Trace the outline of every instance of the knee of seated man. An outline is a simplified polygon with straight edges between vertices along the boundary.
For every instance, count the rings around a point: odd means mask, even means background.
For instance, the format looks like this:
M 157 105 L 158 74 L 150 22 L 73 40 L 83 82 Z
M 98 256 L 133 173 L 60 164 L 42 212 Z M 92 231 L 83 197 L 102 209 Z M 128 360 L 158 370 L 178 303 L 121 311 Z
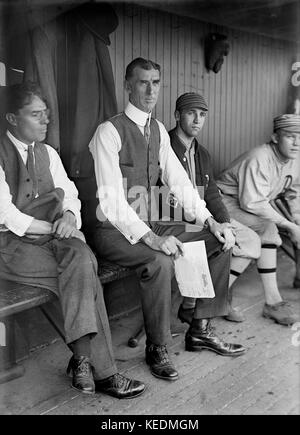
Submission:
M 232 254 L 232 248 L 226 251 L 223 249 L 224 245 L 222 243 L 218 242 L 218 246 L 217 244 L 213 249 L 208 249 L 206 246 L 207 258 L 209 263 L 210 261 L 218 258 L 221 262 L 221 259 L 225 259 L 223 260 L 226 261 L 226 257 L 230 258 Z
M 258 259 L 261 254 L 261 240 L 259 236 L 256 232 L 249 228 L 243 225 L 243 228 L 236 231 L 236 243 L 233 249 L 233 256 L 239 256 L 252 259 Z
M 167 272 L 169 271 L 173 272 L 174 268 L 174 261 L 173 256 L 164 254 L 163 252 L 155 251 L 154 250 L 153 263 L 156 264 L 165 271 Z
M 275 223 L 274 223 L 270 221 L 264 221 L 264 223 L 262 227 L 262 233 L 260 234 L 261 242 L 262 245 L 268 244 L 272 244 L 276 246 L 277 247 L 281 246 L 282 242 L 281 238 L 279 234 L 279 231 Z
M 77 257 L 78 265 L 78 267 L 83 267 L 92 266 L 96 271 L 97 269 L 97 261 L 95 256 L 90 248 L 86 243 L 81 240 L 77 238 L 69 238 L 71 239 L 66 239 L 67 241 L 66 243 L 72 248 L 74 253 Z
M 138 274 L 142 280 L 148 280 L 150 277 L 159 276 L 166 278 L 172 279 L 174 275 L 175 270 L 174 269 L 174 262 L 172 256 L 169 256 L 161 252 L 157 251 L 153 251 L 153 252 L 142 265 L 143 266 L 138 267 Z
M 209 258 L 212 255 L 216 255 L 219 253 L 225 252 L 223 250 L 224 244 L 218 240 L 216 236 L 213 234 L 207 229 L 205 229 L 198 233 L 194 233 L 198 235 L 191 240 L 192 241 L 204 241 L 205 243 L 206 251 Z

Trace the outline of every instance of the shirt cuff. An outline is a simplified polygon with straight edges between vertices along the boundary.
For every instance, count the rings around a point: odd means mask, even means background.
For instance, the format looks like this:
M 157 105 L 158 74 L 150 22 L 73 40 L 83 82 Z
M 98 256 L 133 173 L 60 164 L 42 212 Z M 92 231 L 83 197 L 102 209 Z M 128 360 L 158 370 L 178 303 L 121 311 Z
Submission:
M 139 242 L 142 237 L 151 230 L 149 226 L 147 225 L 142 221 L 140 222 L 136 222 L 125 229 L 124 228 L 120 228 L 117 224 L 113 225 L 120 231 L 129 242 L 133 245 Z
M 204 225 L 205 221 L 210 217 L 212 217 L 212 214 L 207 210 L 209 209 L 206 209 L 201 212 L 201 217 L 199 216 L 196 217 L 196 224 L 200 225 Z
M 24 236 L 26 233 L 26 232 L 32 223 L 34 219 L 33 217 L 25 214 L 22 214 L 20 221 L 18 218 L 18 221 L 20 222 L 9 223 L 11 224 L 5 226 L 9 229 L 9 230 L 15 234 L 20 237 Z

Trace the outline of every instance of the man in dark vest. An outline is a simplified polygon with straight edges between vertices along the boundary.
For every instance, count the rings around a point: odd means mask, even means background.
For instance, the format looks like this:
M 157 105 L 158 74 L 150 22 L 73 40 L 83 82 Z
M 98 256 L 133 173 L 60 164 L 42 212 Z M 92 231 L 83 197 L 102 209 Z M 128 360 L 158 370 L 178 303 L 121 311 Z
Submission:
M 225 318 L 231 321 L 240 322 L 244 320 L 243 314 L 231 305 L 232 299 L 231 287 L 237 278 L 246 268 L 252 259 L 257 259 L 260 255 L 260 239 L 254 231 L 234 220 L 230 218 L 229 214 L 223 202 L 214 178 L 213 168 L 209 154 L 205 148 L 199 144 L 197 138 L 203 128 L 208 110 L 207 104 L 203 96 L 197 93 L 191 92 L 182 95 L 177 99 L 176 104 L 175 113 L 176 127 L 169 132 L 172 147 L 177 157 L 188 174 L 191 181 L 194 186 L 205 201 L 208 209 L 212 214 L 215 220 L 220 223 L 233 229 L 236 237 L 236 242 L 233 248 L 233 255 L 231 259 L 230 268 L 229 286 L 230 292 L 229 300 L 230 304 L 230 310 Z M 195 300 L 191 298 L 185 298 L 179 309 L 178 316 L 189 323 L 191 320 L 193 309 L 195 305 Z M 211 265 L 210 270 L 212 276 L 220 272 Z M 209 256 L 209 246 L 207 242 L 206 247 Z
M 43 287 L 55 293 L 60 301 L 64 318 L 65 340 L 73 353 L 67 370 L 72 373 L 72 387 L 84 393 L 102 392 L 120 398 L 134 397 L 143 392 L 145 387 L 143 383 L 129 379 L 118 373 L 114 361 L 110 332 L 101 285 L 97 276 L 97 262 L 92 252 L 86 244 L 83 235 L 79 230 L 81 224 L 80 211 L 80 203 L 75 185 L 67 176 L 59 156 L 53 148 L 43 143 L 46 137 L 49 114 L 46 104 L 38 86 L 30 81 L 20 85 L 14 85 L 6 89 L 6 117 L 8 129 L 0 141 L 0 278 L 28 285 Z
M 163 231 L 159 225 L 153 224 L 154 204 L 149 194 L 156 185 L 160 176 L 163 183 L 169 187 L 185 210 L 198 222 L 208 226 L 204 233 L 215 240 L 213 256 L 221 271 L 214 283 L 216 297 L 212 299 L 198 299 L 191 325 L 186 335 L 186 350 L 197 351 L 206 348 L 227 356 L 241 355 L 246 350 L 241 345 L 225 343 L 214 334 L 209 326 L 209 318 L 217 316 L 226 315 L 228 311 L 227 295 L 230 257 L 230 250 L 234 243 L 234 237 L 231 231 L 213 220 L 210 213 L 192 185 L 186 173 L 171 148 L 168 133 L 162 124 L 150 116 L 159 96 L 160 84 L 160 66 L 152 61 L 137 57 L 126 67 L 125 84 L 129 97 L 129 102 L 124 112 L 99 125 L 89 146 L 95 161 L 95 172 L 98 186 L 99 206 L 97 210 L 98 226 L 95 232 L 95 245 L 104 256 L 122 265 L 135 268 L 140 282 L 142 307 L 146 334 L 146 361 L 153 375 L 159 378 L 172 381 L 178 379 L 178 374 L 168 354 L 167 345 L 170 340 L 171 284 L 174 273 L 174 259 L 183 253 L 184 247 L 183 242 L 199 240 L 198 233 L 185 232 L 185 224 L 165 226 Z M 161 231 L 160 235 L 155 233 L 156 227 Z M 221 243 L 213 234 L 218 234 Z

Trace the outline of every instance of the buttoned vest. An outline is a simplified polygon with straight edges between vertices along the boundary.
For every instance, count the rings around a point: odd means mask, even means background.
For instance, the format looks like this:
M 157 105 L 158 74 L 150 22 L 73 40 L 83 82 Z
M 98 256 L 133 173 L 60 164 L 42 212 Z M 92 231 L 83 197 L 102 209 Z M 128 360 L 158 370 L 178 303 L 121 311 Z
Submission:
M 21 211 L 33 201 L 33 182 L 21 157 L 15 146 L 5 134 L 0 140 L 0 164 L 5 173 L 6 181 L 8 184 L 13 204 Z M 50 161 L 47 149 L 45 145 L 41 143 L 35 143 L 34 149 L 35 161 L 35 168 L 38 184 L 38 194 L 41 195 L 50 192 L 54 189 L 54 184 L 50 170 Z
M 148 195 L 147 201 L 148 205 L 148 214 L 150 209 L 150 196 L 151 187 L 156 186 L 160 173 L 159 159 L 160 139 L 160 133 L 158 124 L 156 120 L 151 117 L 150 128 L 150 140 L 148 145 L 144 136 L 141 132 L 136 124 L 125 115 L 124 112 L 110 119 L 110 121 L 117 130 L 120 136 L 122 145 L 119 155 L 119 163 L 123 178 L 123 184 L 128 203 L 132 205 L 133 202 L 140 199 L 139 194 L 140 188 L 144 188 Z M 139 216 L 144 220 L 150 221 L 143 216 Z M 153 207 L 157 206 L 153 203 Z

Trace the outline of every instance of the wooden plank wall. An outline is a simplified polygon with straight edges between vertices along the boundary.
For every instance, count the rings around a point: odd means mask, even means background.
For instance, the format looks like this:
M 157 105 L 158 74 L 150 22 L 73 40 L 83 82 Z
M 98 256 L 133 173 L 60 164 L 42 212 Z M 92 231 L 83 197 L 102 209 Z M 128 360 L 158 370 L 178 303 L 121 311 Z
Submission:
M 183 92 L 194 91 L 202 93 L 208 101 L 209 113 L 206 123 L 199 139 L 210 151 L 217 172 L 222 169 L 240 153 L 268 140 L 272 125 L 272 118 L 286 110 L 288 85 L 290 77 L 293 52 L 293 44 L 240 31 L 232 30 L 194 20 L 136 6 L 122 5 L 115 8 L 119 18 L 119 26 L 111 36 L 110 52 L 115 79 L 118 105 L 121 112 L 127 101 L 127 96 L 123 89 L 125 67 L 133 58 L 140 56 L 151 59 L 161 64 L 163 71 L 163 82 L 155 116 L 163 121 L 168 130 L 175 124 L 173 115 L 176 98 Z M 204 37 L 210 32 L 218 32 L 228 35 L 230 52 L 218 74 L 206 71 L 204 64 Z

